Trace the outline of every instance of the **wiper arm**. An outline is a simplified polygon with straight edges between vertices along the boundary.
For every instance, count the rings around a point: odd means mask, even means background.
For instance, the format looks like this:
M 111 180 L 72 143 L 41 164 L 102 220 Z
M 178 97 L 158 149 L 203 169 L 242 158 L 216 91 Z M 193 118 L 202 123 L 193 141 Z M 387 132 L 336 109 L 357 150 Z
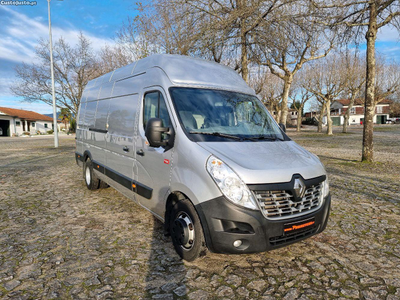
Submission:
M 269 136 L 261 135 L 257 137 L 251 137 L 253 138 L 247 137 L 242 139 L 245 139 L 254 141 L 261 140 L 267 140 L 274 141 L 278 140 L 282 141 L 284 140 L 275 136 Z
M 234 135 L 224 134 L 226 133 L 214 132 L 203 132 L 193 131 L 189 131 L 190 134 L 200 134 L 216 136 L 222 137 L 229 138 L 237 140 L 242 140 L 242 138 Z

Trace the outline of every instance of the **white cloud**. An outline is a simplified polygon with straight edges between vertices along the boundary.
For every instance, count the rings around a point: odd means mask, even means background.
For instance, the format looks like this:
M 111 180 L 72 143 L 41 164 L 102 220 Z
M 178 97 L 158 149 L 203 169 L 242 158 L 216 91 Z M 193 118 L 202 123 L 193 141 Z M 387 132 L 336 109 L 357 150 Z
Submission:
M 379 40 L 377 41 L 388 42 L 399 42 L 400 40 L 400 33 L 397 29 L 392 26 L 388 25 L 387 25 L 379 29 L 377 39 Z
M 2 25 L 0 29 L 0 39 L 2 42 L 0 45 L 0 59 L 3 59 L 16 62 L 22 62 L 31 63 L 34 61 L 35 51 L 35 47 L 39 39 L 43 39 L 48 40 L 49 36 L 47 20 L 40 17 L 31 18 L 10 8 L 2 6 L 0 8 L 6 12 L 5 23 L 2 19 Z M 77 43 L 80 32 L 77 28 L 62 28 L 54 26 L 52 28 L 53 41 L 57 41 L 62 36 L 69 44 L 73 45 Z M 111 39 L 94 36 L 93 34 L 83 31 L 83 34 L 90 39 L 93 48 L 97 50 L 101 48 L 106 44 L 111 44 L 115 43 Z
M 40 102 L 32 103 L 22 102 L 20 98 L 12 95 L 9 88 L 16 79 L 13 67 L 23 62 L 30 64 L 34 62 L 35 58 L 35 47 L 40 39 L 48 40 L 49 36 L 48 27 L 48 19 L 40 16 L 31 18 L 26 15 L 6 6 L 0 6 L 1 23 L 0 30 L 0 61 L 1 65 L 0 74 L 0 106 L 30 110 L 42 113 L 52 113 L 52 106 Z M 80 33 L 79 29 L 76 29 L 72 23 L 62 28 L 55 26 L 52 27 L 53 42 L 62 37 L 71 45 L 75 45 L 78 41 L 78 37 Z M 106 38 L 98 37 L 86 31 L 81 32 L 90 39 L 94 50 L 98 50 L 106 44 L 114 44 L 113 40 Z

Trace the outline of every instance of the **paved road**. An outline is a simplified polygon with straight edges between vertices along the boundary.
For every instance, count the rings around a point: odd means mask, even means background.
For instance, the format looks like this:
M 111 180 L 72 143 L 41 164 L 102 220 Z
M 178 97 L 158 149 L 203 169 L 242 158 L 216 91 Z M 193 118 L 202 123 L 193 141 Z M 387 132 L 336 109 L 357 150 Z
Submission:
M 333 298 L 400 299 L 400 261 L 399 226 L 400 216 L 398 177 L 391 175 L 392 170 L 399 170 L 399 156 L 393 155 L 390 163 L 384 162 L 367 165 L 354 162 L 359 153 L 352 151 L 353 141 L 358 148 L 360 136 L 355 132 L 351 137 L 339 137 L 328 140 L 322 135 L 290 133 L 302 144 L 321 156 L 330 174 L 333 201 L 332 214 L 327 230 L 322 234 L 291 246 L 266 253 L 239 256 L 210 254 L 192 263 L 183 263 L 175 253 L 169 239 L 162 236 L 162 225 L 150 214 L 110 188 L 92 192 L 86 189 L 79 169 L 74 162 L 74 138 L 66 135 L 60 139 L 60 149 L 51 148 L 52 139 L 14 139 L 0 140 L 0 297 L 16 299 L 187 299 L 328 299 Z M 383 135 L 375 143 L 393 141 L 393 135 Z

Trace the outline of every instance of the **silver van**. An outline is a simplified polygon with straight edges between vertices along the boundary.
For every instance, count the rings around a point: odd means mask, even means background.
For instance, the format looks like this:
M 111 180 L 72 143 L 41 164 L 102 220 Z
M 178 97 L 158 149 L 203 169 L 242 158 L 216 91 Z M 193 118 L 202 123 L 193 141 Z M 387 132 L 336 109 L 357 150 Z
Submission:
M 173 244 L 178 254 L 185 260 L 192 261 L 207 249 L 219 253 L 254 253 L 278 248 L 304 239 L 325 230 L 330 208 L 329 186 L 326 171 L 318 158 L 295 143 L 285 133 L 284 126 L 278 125 L 254 92 L 234 70 L 213 62 L 176 55 L 153 55 L 90 81 L 84 91 L 79 109 L 76 139 L 76 161 L 83 169 L 83 177 L 88 188 L 92 190 L 110 185 L 149 211 L 164 223 L 165 233 L 171 235 Z

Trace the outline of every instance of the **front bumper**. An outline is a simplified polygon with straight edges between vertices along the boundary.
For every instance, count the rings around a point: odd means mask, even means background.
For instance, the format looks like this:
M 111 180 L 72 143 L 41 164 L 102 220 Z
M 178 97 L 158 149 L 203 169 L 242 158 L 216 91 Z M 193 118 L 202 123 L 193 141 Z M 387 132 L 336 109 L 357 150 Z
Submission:
M 265 218 L 260 211 L 256 211 L 240 207 L 232 203 L 223 196 L 196 205 L 196 209 L 199 215 L 203 228 L 207 246 L 210 251 L 218 253 L 229 253 L 233 254 L 262 252 L 279 248 L 305 239 L 321 232 L 326 228 L 331 204 L 331 197 L 330 194 L 324 199 L 323 205 L 316 211 L 306 215 L 283 220 L 270 220 Z M 315 223 L 311 226 L 289 233 L 284 232 L 285 224 L 292 223 L 302 223 L 308 220 L 313 220 Z M 242 240 L 242 245 L 234 248 L 233 244 L 235 240 Z

